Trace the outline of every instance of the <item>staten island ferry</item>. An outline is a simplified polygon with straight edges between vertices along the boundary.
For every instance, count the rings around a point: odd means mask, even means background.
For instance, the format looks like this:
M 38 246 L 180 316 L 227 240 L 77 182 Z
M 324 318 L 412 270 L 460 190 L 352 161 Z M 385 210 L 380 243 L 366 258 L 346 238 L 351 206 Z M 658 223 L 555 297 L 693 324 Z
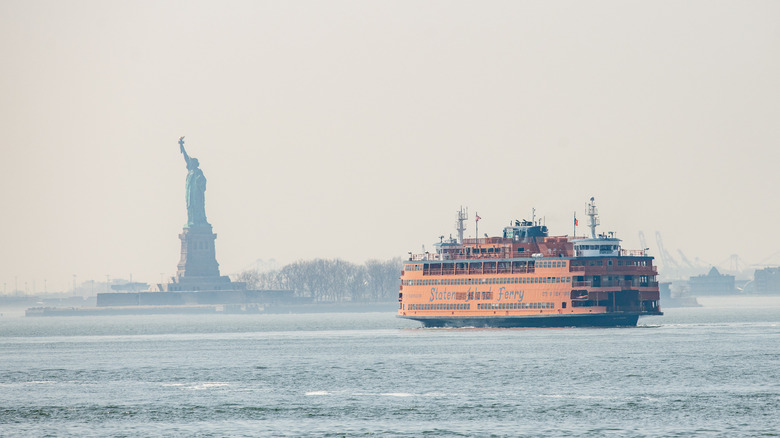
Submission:
M 646 250 L 623 250 L 614 233 L 596 234 L 599 219 L 595 201 L 591 197 L 586 213 L 589 218 L 590 237 L 549 236 L 547 226 L 533 216 L 531 221 L 514 221 L 504 229 L 501 237 L 463 238 L 468 212 L 462 208 L 458 213 L 457 237 L 435 243 L 435 252 L 410 255 L 401 274 L 398 317 L 420 321 L 425 327 L 574 327 L 635 326 L 641 315 L 660 315 L 657 270 Z

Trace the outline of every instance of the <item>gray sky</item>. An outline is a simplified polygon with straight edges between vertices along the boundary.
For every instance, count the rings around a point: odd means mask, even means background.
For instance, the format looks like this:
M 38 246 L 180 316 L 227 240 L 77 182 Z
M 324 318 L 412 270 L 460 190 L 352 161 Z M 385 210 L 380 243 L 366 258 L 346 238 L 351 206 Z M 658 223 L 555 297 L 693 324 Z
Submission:
M 461 204 L 481 214 L 480 233 L 495 234 L 513 218 L 529 218 L 533 206 L 555 234 L 571 234 L 572 212 L 583 218 L 586 199 L 596 196 L 604 230 L 616 231 L 626 247 L 639 248 L 637 232 L 643 230 L 654 249 L 656 229 L 662 233 L 666 247 L 717 265 L 734 253 L 755 264 L 778 252 L 780 157 L 780 1 L 492 1 L 276 1 L 0 1 L 0 6 L 0 143 L 3 153 L 0 162 L 0 278 L 9 293 L 15 285 L 62 291 L 77 281 L 122 277 L 150 283 L 174 274 L 179 257 L 178 234 L 186 220 L 184 185 L 186 169 L 176 141 L 185 134 L 189 154 L 199 159 L 207 179 L 206 213 L 218 236 L 217 256 L 223 274 L 237 273 L 258 259 L 276 258 L 281 263 L 318 257 L 337 257 L 357 262 L 403 256 L 454 232 L 455 211 Z

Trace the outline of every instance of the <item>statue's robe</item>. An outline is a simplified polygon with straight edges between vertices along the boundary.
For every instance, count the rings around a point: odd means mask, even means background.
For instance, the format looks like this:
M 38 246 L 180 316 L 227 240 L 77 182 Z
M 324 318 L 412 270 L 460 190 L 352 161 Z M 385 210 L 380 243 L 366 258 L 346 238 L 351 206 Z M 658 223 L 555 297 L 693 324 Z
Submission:
M 188 216 L 188 227 L 208 224 L 205 212 L 205 201 L 206 179 L 202 171 L 198 166 L 189 170 L 186 180 L 186 201 Z

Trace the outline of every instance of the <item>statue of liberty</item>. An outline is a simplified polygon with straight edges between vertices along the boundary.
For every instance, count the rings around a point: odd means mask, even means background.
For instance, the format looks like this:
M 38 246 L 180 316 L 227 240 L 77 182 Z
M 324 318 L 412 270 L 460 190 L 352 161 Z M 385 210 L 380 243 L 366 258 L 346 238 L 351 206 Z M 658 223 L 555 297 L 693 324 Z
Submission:
M 202 171 L 199 167 L 199 162 L 197 158 L 189 157 L 184 147 L 184 137 L 179 138 L 180 151 L 184 157 L 188 171 L 186 179 L 186 202 L 188 217 L 188 221 L 185 228 L 190 228 L 200 226 L 209 226 L 205 213 L 205 201 L 206 179 Z

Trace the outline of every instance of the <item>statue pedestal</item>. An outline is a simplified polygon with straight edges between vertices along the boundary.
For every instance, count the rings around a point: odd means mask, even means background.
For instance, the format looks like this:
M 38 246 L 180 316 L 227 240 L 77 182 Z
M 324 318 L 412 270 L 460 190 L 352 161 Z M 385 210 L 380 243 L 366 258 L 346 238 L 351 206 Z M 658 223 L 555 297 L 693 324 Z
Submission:
M 177 282 L 189 282 L 192 280 L 201 280 L 210 279 L 215 280 L 220 277 L 219 266 L 216 260 L 215 253 L 215 242 L 217 235 L 213 233 L 210 225 L 197 226 L 199 227 L 185 228 L 179 236 L 181 243 L 181 255 L 176 276 Z
M 176 292 L 191 291 L 195 292 L 210 291 L 246 291 L 246 283 L 240 282 L 232 282 L 228 276 L 221 276 L 215 254 L 215 241 L 217 236 L 209 224 L 190 227 L 185 227 L 179 237 L 181 241 L 181 253 L 176 276 L 172 278 L 170 282 L 157 285 L 155 290 L 161 292 Z

